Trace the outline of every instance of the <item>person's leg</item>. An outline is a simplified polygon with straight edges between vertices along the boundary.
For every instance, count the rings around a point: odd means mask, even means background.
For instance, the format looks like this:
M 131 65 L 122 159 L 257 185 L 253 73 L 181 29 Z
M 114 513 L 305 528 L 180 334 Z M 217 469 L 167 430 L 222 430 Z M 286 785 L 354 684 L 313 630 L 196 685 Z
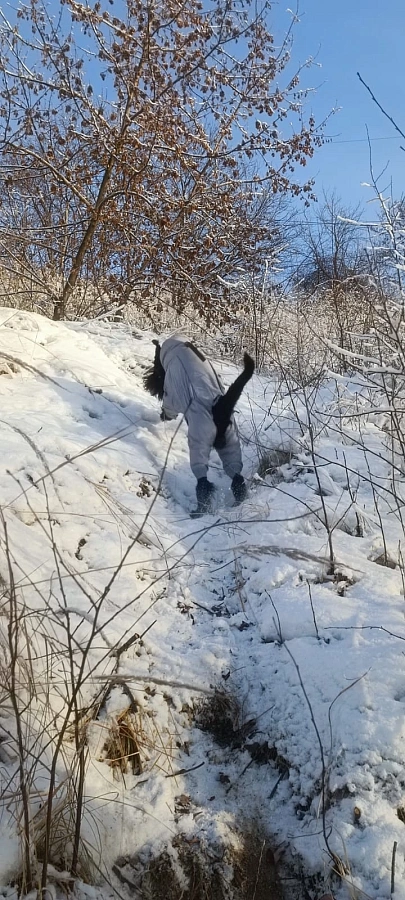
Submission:
M 235 499 L 235 503 L 238 504 L 242 502 L 246 499 L 247 495 L 247 490 L 246 483 L 243 476 L 241 474 L 237 474 L 232 478 L 231 488 Z
M 225 433 L 224 445 L 215 448 L 222 463 L 225 473 L 232 479 L 236 474 L 240 474 L 243 466 L 241 448 L 238 434 L 233 420 Z
M 225 441 L 224 446 L 216 448 L 225 472 L 232 480 L 231 487 L 236 503 L 243 502 L 247 495 L 247 490 L 245 481 L 241 473 L 243 466 L 241 448 L 238 433 L 233 419 L 225 434 Z
M 215 487 L 205 476 L 198 479 L 196 489 L 197 507 L 191 514 L 192 518 L 196 518 L 203 515 L 208 514 L 212 511 L 212 501 L 215 491 Z
M 216 430 L 210 409 L 194 399 L 186 413 L 186 419 L 188 427 L 188 440 L 190 456 L 190 466 L 197 480 L 196 492 L 197 500 L 197 507 L 192 513 L 192 517 L 197 517 L 211 512 L 213 496 L 215 492 L 215 486 L 207 479 L 209 458 L 215 438 Z

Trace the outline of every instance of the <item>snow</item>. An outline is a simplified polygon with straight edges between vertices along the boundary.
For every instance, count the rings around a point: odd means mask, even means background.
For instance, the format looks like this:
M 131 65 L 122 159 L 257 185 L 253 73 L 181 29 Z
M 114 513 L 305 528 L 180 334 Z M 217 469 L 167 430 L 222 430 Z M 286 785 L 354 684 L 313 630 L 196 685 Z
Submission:
M 0 576 L 9 584 L 8 547 L 22 620 L 18 666 L 20 702 L 29 695 L 29 710 L 24 719 L 28 745 L 35 748 L 35 765 L 29 756 L 34 830 L 46 795 L 51 757 L 71 693 L 67 638 L 73 634 L 77 667 L 84 658 L 84 678 L 77 704 L 88 711 L 97 696 L 105 695 L 98 714 L 90 715 L 86 731 L 85 809 L 81 836 L 109 885 L 103 891 L 124 890 L 112 872 L 119 858 L 144 858 L 170 847 L 179 835 L 211 846 L 229 840 L 241 819 L 256 821 L 282 850 L 285 867 L 302 871 L 319 896 L 331 883 L 335 896 L 362 892 L 375 899 L 390 896 L 392 853 L 396 841 L 395 898 L 405 897 L 405 826 L 396 813 L 405 805 L 405 638 L 401 517 L 393 496 L 384 413 L 373 407 L 365 381 L 328 374 L 323 385 L 291 400 L 274 380 L 256 375 L 239 403 L 238 417 L 250 494 L 243 506 L 232 508 L 229 482 L 213 453 L 210 476 L 218 488 L 217 511 L 197 522 L 189 519 L 195 500 L 184 422 L 160 422 L 159 404 L 144 393 L 141 377 L 153 357 L 152 334 L 102 322 L 54 323 L 36 314 L 0 309 L 0 373 L 1 421 L 0 487 L 1 509 Z M 15 721 L 6 693 L 8 592 L 4 588 L 0 611 L 0 776 L 2 787 L 0 823 L 0 882 L 7 897 L 21 865 Z M 221 746 L 193 723 L 193 710 L 219 689 L 240 700 L 239 745 Z M 128 691 L 137 717 L 142 772 L 119 774 L 105 760 L 106 734 L 129 704 Z M 65 777 L 75 753 L 72 733 L 67 728 L 58 762 L 56 802 L 62 801 Z M 250 749 L 254 741 L 275 751 L 265 763 L 255 762 Z M 89 878 L 77 884 L 78 896 L 99 897 Z M 331 575 L 325 517 L 332 529 L 335 576 Z M 215 362 L 226 382 L 235 376 L 231 363 Z M 385 544 L 395 569 L 378 564 Z M 343 863 L 342 879 L 329 880 L 337 859 Z M 268 475 L 259 464 L 266 453 L 270 462 Z M 59 869 L 58 884 L 70 876 Z

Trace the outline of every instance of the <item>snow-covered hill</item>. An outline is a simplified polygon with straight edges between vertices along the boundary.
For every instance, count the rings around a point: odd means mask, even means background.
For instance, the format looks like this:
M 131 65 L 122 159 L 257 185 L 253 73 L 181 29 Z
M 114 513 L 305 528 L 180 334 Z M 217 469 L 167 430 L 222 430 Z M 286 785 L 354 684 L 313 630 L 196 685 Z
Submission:
M 301 885 L 310 893 L 380 897 L 405 897 L 405 637 L 401 517 L 391 484 L 383 415 L 362 415 L 369 402 L 356 382 L 329 377 L 319 390 L 289 398 L 281 384 L 256 375 L 240 402 L 237 419 L 243 443 L 250 499 L 233 509 L 229 484 L 214 453 L 210 476 L 219 490 L 216 514 L 191 522 L 195 483 L 189 467 L 185 424 L 159 421 L 159 405 L 142 390 L 142 374 L 153 357 L 152 335 L 101 322 L 55 323 L 33 314 L 0 309 L 0 574 L 3 586 L 0 613 L 0 773 L 2 793 L 0 823 L 0 882 L 11 897 L 16 878 L 28 883 L 22 796 L 25 790 L 32 853 L 43 857 L 47 812 L 51 816 L 48 880 L 56 886 L 69 879 L 75 816 L 82 802 L 78 871 L 82 896 L 94 896 L 87 882 L 105 877 L 107 894 L 146 896 L 142 876 L 154 857 L 179 867 L 186 848 L 206 855 L 232 884 L 230 847 L 236 855 L 243 832 L 254 833 L 274 851 L 287 896 L 299 896 Z M 217 361 L 225 382 L 233 379 L 235 368 Z

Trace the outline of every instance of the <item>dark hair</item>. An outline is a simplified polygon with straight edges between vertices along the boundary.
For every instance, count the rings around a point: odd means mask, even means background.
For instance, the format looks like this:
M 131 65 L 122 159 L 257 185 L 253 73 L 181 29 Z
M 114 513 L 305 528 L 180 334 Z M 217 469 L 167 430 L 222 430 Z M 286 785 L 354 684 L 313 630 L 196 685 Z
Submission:
M 160 346 L 159 341 L 153 340 L 155 347 L 154 365 L 146 373 L 143 378 L 144 387 L 152 396 L 156 396 L 162 401 L 164 393 L 164 387 L 165 371 L 160 360 Z

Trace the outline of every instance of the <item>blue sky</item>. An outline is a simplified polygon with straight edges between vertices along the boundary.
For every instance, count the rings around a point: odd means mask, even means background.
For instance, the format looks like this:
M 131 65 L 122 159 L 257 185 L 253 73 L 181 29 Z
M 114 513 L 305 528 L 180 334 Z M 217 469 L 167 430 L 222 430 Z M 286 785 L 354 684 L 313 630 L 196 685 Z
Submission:
M 334 192 L 349 206 L 359 203 L 366 208 L 367 219 L 372 210 L 367 208 L 372 192 L 360 184 L 370 180 L 369 157 L 366 124 L 369 130 L 375 174 L 379 174 L 387 164 L 387 170 L 380 183 L 381 187 L 389 186 L 392 178 L 394 196 L 405 194 L 405 152 L 400 149 L 405 142 L 379 110 L 357 77 L 358 70 L 381 104 L 405 133 L 405 0 L 300 0 L 299 21 L 296 27 L 292 55 L 293 63 L 304 62 L 309 56 L 316 57 L 317 66 L 304 73 L 304 81 L 318 89 L 308 102 L 318 122 L 335 106 L 341 109 L 329 121 L 326 132 L 333 140 L 318 151 L 304 173 L 316 177 L 316 193 L 320 199 L 323 191 Z M 282 0 L 273 7 L 274 32 L 278 38 L 288 22 L 288 0 Z

